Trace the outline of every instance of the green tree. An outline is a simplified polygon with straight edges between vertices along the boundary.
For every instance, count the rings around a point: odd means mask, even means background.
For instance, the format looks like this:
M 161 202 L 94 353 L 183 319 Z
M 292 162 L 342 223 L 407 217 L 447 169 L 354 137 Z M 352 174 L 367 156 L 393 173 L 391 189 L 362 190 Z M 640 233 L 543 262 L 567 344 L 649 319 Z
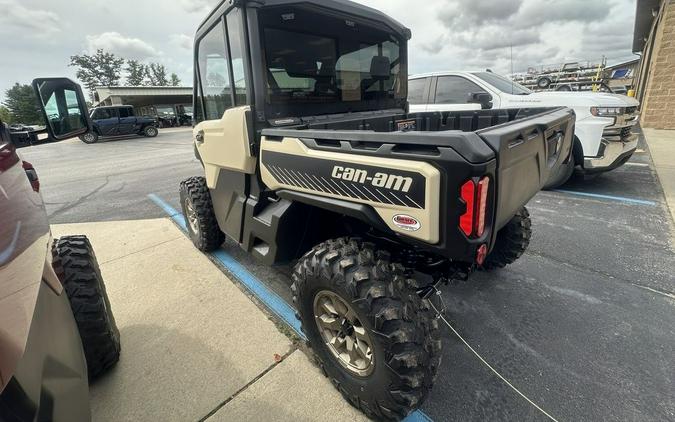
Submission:
M 0 122 L 3 122 L 7 124 L 11 124 L 12 122 L 11 113 L 9 109 L 3 105 L 0 105 Z
M 157 63 L 151 63 L 146 67 L 147 72 L 146 72 L 151 86 L 169 86 L 169 81 L 167 78 L 167 74 L 165 66 L 161 64 Z
M 140 86 L 144 84 L 145 77 L 147 72 L 145 65 L 136 60 L 131 60 L 127 60 L 126 73 L 127 71 L 126 82 L 126 86 Z
M 171 73 L 170 78 L 170 85 L 173 86 L 180 86 L 181 82 L 177 74 L 173 73 Z
M 44 124 L 44 119 L 39 107 L 37 98 L 31 85 L 16 83 L 14 86 L 6 91 L 4 105 L 9 112 L 10 118 L 12 122 L 27 124 L 39 125 Z
M 96 86 L 118 86 L 121 76 L 122 67 L 125 60 L 112 53 L 109 53 L 99 48 L 94 55 L 85 54 L 81 55 L 74 55 L 70 57 L 70 66 L 79 68 L 76 73 L 77 78 L 82 82 L 91 94 Z

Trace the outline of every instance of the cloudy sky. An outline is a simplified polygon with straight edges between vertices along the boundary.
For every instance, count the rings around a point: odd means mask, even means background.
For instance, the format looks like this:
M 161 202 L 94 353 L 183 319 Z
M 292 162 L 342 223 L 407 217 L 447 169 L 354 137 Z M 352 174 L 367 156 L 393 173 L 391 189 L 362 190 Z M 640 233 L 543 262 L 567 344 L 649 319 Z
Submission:
M 454 69 L 482 69 L 488 67 L 502 73 L 510 73 L 512 45 L 514 71 L 525 71 L 528 67 L 579 60 L 598 60 L 604 55 L 610 63 L 632 58 L 631 50 L 635 0 L 357 0 L 362 3 L 383 10 L 413 30 L 410 49 L 410 73 Z M 218 0 L 114 0 L 0 0 L 0 98 L 14 82 L 28 83 L 37 76 L 74 76 L 74 69 L 68 67 L 69 56 L 93 51 L 102 48 L 128 58 L 160 62 L 166 65 L 169 72 L 176 72 L 187 86 L 191 83 L 191 52 L 193 36 L 197 26 Z

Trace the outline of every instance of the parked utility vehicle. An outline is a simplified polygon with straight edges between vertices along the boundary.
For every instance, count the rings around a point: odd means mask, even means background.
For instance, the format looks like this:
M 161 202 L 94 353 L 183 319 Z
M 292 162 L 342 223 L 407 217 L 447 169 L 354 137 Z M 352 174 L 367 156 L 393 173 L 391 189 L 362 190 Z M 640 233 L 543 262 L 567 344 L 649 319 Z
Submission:
M 90 421 L 88 381 L 100 375 L 119 361 L 120 339 L 105 288 L 91 244 L 85 236 L 68 236 L 52 239 L 45 209 L 39 191 L 40 187 L 36 169 L 20 158 L 4 124 L 0 121 L 0 421 Z M 64 79 L 42 79 L 33 82 L 43 111 L 46 103 L 55 106 L 50 112 L 47 130 L 51 139 L 57 140 L 77 136 L 91 128 L 86 118 L 86 104 L 78 85 Z
M 226 236 L 266 264 L 295 263 L 292 288 L 299 319 L 321 366 L 338 390 L 366 415 L 380 419 L 399 419 L 424 402 L 441 360 L 437 318 L 430 299 L 437 283 L 460 277 L 478 265 L 489 268 L 510 264 L 522 254 L 530 239 L 530 220 L 524 205 L 540 190 L 547 178 L 571 159 L 574 112 L 566 108 L 409 113 L 407 99 L 407 44 L 411 31 L 377 10 L 344 0 L 270 0 L 261 1 L 223 1 L 198 28 L 195 45 L 194 138 L 196 154 L 204 166 L 204 177 L 191 177 L 180 184 L 180 195 L 190 237 L 198 248 L 206 252 L 220 246 Z
M 91 109 L 90 115 L 93 125 L 92 130 L 79 137 L 82 141 L 89 144 L 97 142 L 100 137 L 108 138 L 113 137 L 124 137 L 132 135 L 136 135 L 150 137 L 154 137 L 158 135 L 157 122 L 153 117 L 136 116 L 133 106 L 121 105 L 119 106 L 104 106 Z
M 575 111 L 576 117 L 573 156 L 558 172 L 554 172 L 547 184 L 548 188 L 560 186 L 570 178 L 576 165 L 581 172 L 588 174 L 610 171 L 622 165 L 629 160 L 637 147 L 637 136 L 632 131 L 633 127 L 638 121 L 638 101 L 630 97 L 610 93 L 590 92 L 534 92 L 506 78 L 491 72 L 437 72 L 412 76 L 409 81 L 409 91 L 410 109 L 415 112 L 493 109 L 515 109 L 523 107 L 542 107 L 563 106 L 571 108 Z

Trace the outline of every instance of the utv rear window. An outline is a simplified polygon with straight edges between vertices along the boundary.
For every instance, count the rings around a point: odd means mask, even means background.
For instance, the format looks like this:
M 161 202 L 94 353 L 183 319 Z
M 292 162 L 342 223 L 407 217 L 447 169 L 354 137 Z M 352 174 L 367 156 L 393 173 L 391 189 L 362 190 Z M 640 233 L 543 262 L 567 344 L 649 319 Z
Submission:
M 306 29 L 307 33 L 296 29 L 302 24 L 300 12 L 282 15 L 289 28 L 264 27 L 264 38 L 268 103 L 272 104 L 356 102 L 405 98 L 405 84 L 401 83 L 400 45 L 390 34 L 369 28 L 347 31 L 340 27 L 334 27 L 334 21 L 328 18 L 320 31 Z M 315 25 L 323 18 L 313 15 Z M 344 25 L 345 21 L 336 21 Z

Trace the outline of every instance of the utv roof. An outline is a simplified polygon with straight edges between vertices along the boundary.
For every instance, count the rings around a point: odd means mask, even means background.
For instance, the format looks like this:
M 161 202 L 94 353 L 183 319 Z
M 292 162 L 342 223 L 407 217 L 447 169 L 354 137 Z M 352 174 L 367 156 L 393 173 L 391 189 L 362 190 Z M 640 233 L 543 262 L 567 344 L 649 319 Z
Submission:
M 199 33 L 205 26 L 209 26 L 214 21 L 211 19 L 233 6 L 243 7 L 248 4 L 252 7 L 262 8 L 266 7 L 286 5 L 295 5 L 308 4 L 331 9 L 355 16 L 382 23 L 407 40 L 411 39 L 411 30 L 403 25 L 399 22 L 379 10 L 357 3 L 347 0 L 222 0 L 209 14 L 201 23 L 197 31 Z

